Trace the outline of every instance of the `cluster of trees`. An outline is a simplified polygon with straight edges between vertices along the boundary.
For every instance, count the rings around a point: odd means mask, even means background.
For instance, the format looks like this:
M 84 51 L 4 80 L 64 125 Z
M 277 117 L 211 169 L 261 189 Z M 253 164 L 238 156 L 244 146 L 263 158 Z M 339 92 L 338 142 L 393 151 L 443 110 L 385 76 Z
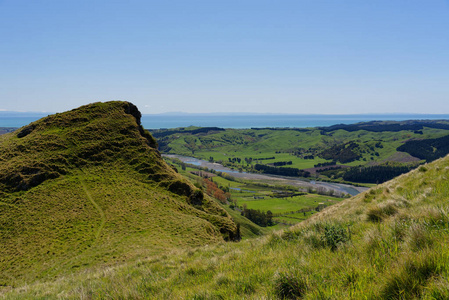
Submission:
M 270 211 L 264 212 L 259 210 L 249 209 L 245 207 L 244 206 L 241 215 L 243 216 L 250 220 L 254 223 L 258 225 L 263 227 L 270 226 L 274 225 L 273 220 L 273 213 Z
M 316 154 L 318 154 L 321 149 L 317 148 L 307 148 L 309 149 L 302 148 L 298 148 L 296 149 L 287 151 L 283 151 L 288 153 L 291 155 L 302 158 L 303 159 L 315 159 Z
M 285 167 L 276 167 L 265 165 L 260 164 L 256 164 L 254 167 L 255 170 L 260 171 L 263 173 L 286 176 L 297 177 L 310 177 L 310 172 L 302 170 L 297 168 Z
M 360 146 L 355 142 L 351 141 L 352 142 L 344 143 L 346 144 L 335 145 L 321 152 L 319 155 L 321 157 L 328 160 L 340 161 L 342 163 L 348 163 L 356 160 L 360 158 L 362 156 L 355 151 L 354 150 Z
M 283 198 L 299 196 L 305 195 L 308 194 L 304 192 L 300 192 L 282 191 L 273 191 L 273 194 L 269 196 L 271 197 L 278 198 Z
M 320 167 L 331 166 L 336 165 L 337 162 L 336 161 L 332 161 L 330 162 L 318 163 L 313 166 L 316 168 Z
M 275 162 L 271 165 L 278 166 L 292 165 L 292 161 L 281 161 L 279 162 Z
M 275 159 L 275 156 L 271 156 L 273 157 L 259 158 L 254 158 L 254 160 L 259 160 L 257 161 L 266 160 L 270 160 Z
M 275 159 L 274 155 L 273 157 L 258 158 L 246 157 L 245 156 L 244 160 L 247 164 L 251 164 L 253 161 L 257 161 L 270 160 Z M 236 163 L 240 164 L 242 161 L 242 159 L 237 157 L 233 157 L 235 158 L 228 158 L 228 161 L 231 163 Z M 286 164 L 288 164 L 287 162 Z M 291 165 L 291 162 L 290 163 Z
M 232 163 L 241 163 L 241 158 L 228 158 L 228 161 Z
M 211 131 L 225 131 L 225 129 L 217 127 L 204 127 L 193 129 L 186 129 L 182 127 L 178 129 L 164 129 L 150 130 L 151 134 L 157 139 L 171 135 L 181 133 L 188 133 L 193 135 L 201 133 L 208 133 Z
M 178 164 L 181 165 L 182 170 L 186 170 L 187 165 L 191 168 L 212 173 L 224 178 L 230 181 L 235 181 L 235 178 L 227 173 L 225 172 L 215 171 L 217 170 L 206 168 L 208 167 L 203 167 L 191 164 L 187 164 L 183 162 L 178 159 L 171 159 L 173 162 Z M 222 188 L 225 189 L 227 188 Z
M 224 190 L 219 188 L 216 183 L 215 183 L 211 180 L 204 178 L 203 180 L 206 190 L 206 194 L 207 194 L 219 200 L 221 203 L 226 204 L 231 197 L 230 193 L 225 191 Z
M 449 124 L 447 124 L 429 121 L 406 121 L 394 123 L 387 123 L 376 121 L 372 121 L 356 124 L 349 124 L 351 125 L 340 124 L 327 127 L 320 127 L 319 129 L 323 132 L 328 132 L 341 129 L 350 132 L 361 130 L 364 130 L 374 132 L 381 132 L 385 131 L 396 132 L 404 130 L 408 130 L 415 131 L 422 130 L 424 127 L 440 129 L 449 129 Z
M 311 131 L 310 129 L 302 128 L 283 127 L 271 127 L 257 128 L 253 128 L 252 126 L 251 130 L 264 130 L 281 131 L 293 131 L 304 132 Z
M 404 166 L 378 165 L 380 166 L 360 167 L 355 167 L 347 169 L 343 174 L 343 180 L 348 181 L 362 183 L 382 183 L 392 179 L 402 174 L 410 171 L 414 167 L 410 166 Z
M 332 170 L 337 170 L 343 168 L 340 166 L 329 166 L 331 167 L 320 168 L 322 169 L 317 169 L 316 172 L 320 172 L 319 173 Z
M 404 144 L 398 147 L 397 150 L 398 151 L 406 152 L 415 157 L 422 159 L 424 159 L 429 162 L 444 156 L 449 153 L 449 135 L 440 138 L 408 141 Z

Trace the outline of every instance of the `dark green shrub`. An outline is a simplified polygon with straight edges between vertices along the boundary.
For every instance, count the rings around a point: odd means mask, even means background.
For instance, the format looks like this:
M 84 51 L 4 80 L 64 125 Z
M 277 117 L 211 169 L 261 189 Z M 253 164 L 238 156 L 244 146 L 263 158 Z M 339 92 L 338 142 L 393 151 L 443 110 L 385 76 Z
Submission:
M 323 243 L 327 246 L 331 248 L 332 251 L 334 251 L 342 244 L 346 243 L 349 239 L 346 229 L 341 225 L 337 224 L 327 224 L 324 228 L 324 232 L 322 238 Z
M 282 299 L 298 299 L 302 298 L 305 294 L 307 290 L 307 283 L 305 279 L 301 277 L 291 273 L 280 273 L 275 283 L 275 292 L 278 297 Z
M 390 216 L 395 215 L 398 211 L 394 204 L 392 203 L 385 203 L 387 204 L 382 204 L 370 209 L 367 213 L 368 217 L 368 220 L 372 222 L 380 222 L 386 217 Z
M 427 170 L 428 169 L 424 166 L 420 166 L 418 170 L 421 172 L 426 172 Z

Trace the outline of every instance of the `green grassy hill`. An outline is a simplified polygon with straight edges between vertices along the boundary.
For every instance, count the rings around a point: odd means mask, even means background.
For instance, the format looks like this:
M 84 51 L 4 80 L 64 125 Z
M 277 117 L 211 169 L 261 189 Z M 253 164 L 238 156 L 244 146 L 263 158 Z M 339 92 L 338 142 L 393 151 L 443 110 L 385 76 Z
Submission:
M 362 183 L 373 183 L 384 182 L 415 167 L 420 163 L 429 162 L 448 154 L 449 124 L 448 120 L 411 120 L 398 122 L 390 121 L 374 121 L 349 125 L 336 125 L 328 127 L 308 128 L 279 128 L 223 129 L 211 127 L 193 127 L 152 130 L 152 134 L 157 138 L 162 152 L 194 157 L 217 162 L 229 167 L 250 172 L 264 172 L 274 174 L 283 170 L 281 174 L 290 176 L 297 173 L 301 176 L 308 176 L 298 170 L 309 171 L 313 176 L 318 175 L 327 180 L 341 180 Z M 363 178 L 350 174 L 358 171 L 358 166 L 365 166 Z M 289 168 L 299 169 L 291 172 L 287 172 Z M 321 167 L 317 173 L 315 167 Z
M 107 165 L 88 161 L 87 166 L 44 182 L 26 191 L 7 191 L 2 198 L 2 241 L 17 231 L 23 231 L 15 241 L 16 248 L 1 246 L 2 272 L 18 273 L 16 266 L 28 267 L 35 277 L 36 271 L 45 269 L 53 278 L 39 278 L 30 284 L 15 282 L 13 286 L 3 284 L 1 296 L 7 299 L 262 299 L 449 299 L 449 157 L 444 157 L 330 207 L 290 229 L 236 243 L 211 243 L 221 239 L 214 226 L 203 227 L 207 218 L 190 218 L 198 221 L 199 227 L 194 225 L 177 227 L 175 218 L 160 212 L 162 221 L 154 221 L 164 233 L 148 240 L 149 235 L 158 231 L 148 231 L 141 215 L 142 207 L 135 209 L 143 194 L 147 193 L 146 189 L 135 189 L 136 185 L 157 187 L 147 192 L 160 193 L 168 202 L 158 202 L 163 208 L 184 213 L 192 205 L 183 205 L 190 200 L 166 192 L 167 179 L 161 179 L 157 182 L 140 180 L 145 175 L 134 171 L 135 164 L 119 164 L 120 168 L 108 170 Z M 75 187 L 65 192 L 78 195 L 90 209 L 91 216 L 84 219 L 96 221 L 82 228 L 84 218 L 78 218 L 70 224 L 79 230 L 68 229 L 67 222 L 56 222 L 60 215 L 74 216 L 80 210 L 80 206 L 72 207 L 71 213 L 55 215 L 52 211 L 61 205 L 55 198 L 41 212 L 33 210 L 37 205 L 25 207 L 35 201 L 42 201 L 56 190 L 73 183 Z M 47 243 L 27 251 L 25 247 L 29 239 L 44 239 L 54 226 L 59 226 L 58 232 L 72 232 L 53 239 L 53 249 L 61 250 L 48 253 Z M 61 254 L 68 250 L 62 245 L 70 245 L 70 251 L 82 248 L 84 234 L 89 241 L 86 248 L 71 256 Z M 21 221 L 11 218 L 5 223 L 6 212 L 15 211 L 17 216 L 28 215 Z M 155 253 L 139 257 L 138 252 L 151 247 L 143 241 L 153 244 Z M 68 272 L 67 268 L 77 269 L 85 261 L 90 262 L 83 272 Z M 194 236 L 203 239 L 200 247 L 188 242 Z M 42 235 L 36 238 L 24 229 L 36 228 Z M 101 265 L 101 260 L 113 259 L 118 254 L 115 264 Z M 20 143 L 15 136 L 8 136 L 5 143 Z M 158 245 L 166 245 L 171 251 L 157 252 Z M 33 224 L 45 216 L 47 222 L 40 227 Z M 129 227 L 118 241 L 111 237 Z M 100 203 L 99 196 L 105 188 L 109 194 Z M 68 244 L 72 234 L 77 234 L 77 243 Z M 126 199 L 130 187 L 134 186 L 135 194 Z M 229 219 L 223 216 L 223 224 L 228 224 Z M 155 212 L 156 208 L 147 210 L 148 215 Z M 205 236 L 209 236 L 208 245 L 204 245 Z M 184 228 L 184 230 L 170 230 L 165 228 Z M 162 168 L 168 174 L 172 172 L 168 169 Z M 128 205 L 122 206 L 116 203 L 123 202 Z
M 162 254 L 138 261 L 128 261 L 111 268 L 97 268 L 85 273 L 59 277 L 57 281 L 40 281 L 28 286 L 11 289 L 3 295 L 7 299 L 37 298 L 148 299 L 391 299 L 449 299 L 449 183 L 449 156 L 428 164 L 424 165 L 411 172 L 330 207 L 288 230 L 280 231 L 265 237 L 245 240 L 239 243 L 221 243 L 198 248 L 179 248 L 170 253 Z
M 178 174 L 162 160 L 153 137 L 140 126 L 140 113 L 132 103 L 115 101 L 104 103 L 95 103 L 67 112 L 48 116 L 14 132 L 0 136 L 0 287 L 17 286 L 43 278 L 50 278 L 94 266 L 110 266 L 166 252 L 179 247 L 196 246 L 234 239 L 237 228 L 229 214 L 211 199 Z

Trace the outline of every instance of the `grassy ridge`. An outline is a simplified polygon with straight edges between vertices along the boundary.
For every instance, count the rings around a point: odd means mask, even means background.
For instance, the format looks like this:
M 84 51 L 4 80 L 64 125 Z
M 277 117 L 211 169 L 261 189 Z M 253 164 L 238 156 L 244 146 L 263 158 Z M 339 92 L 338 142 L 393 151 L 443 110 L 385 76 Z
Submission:
M 156 141 L 140 127 L 140 113 L 130 102 L 112 102 L 91 104 L 72 111 L 47 117 L 18 130 L 0 137 L 0 285 L 13 286 L 43 277 L 50 277 L 97 265 L 110 265 L 166 251 L 172 248 L 207 244 L 233 238 L 237 227 L 227 212 L 178 174 L 163 161 L 156 149 Z
M 278 232 L 266 237 L 248 240 L 238 243 L 219 244 L 195 249 L 184 249 L 107 269 L 100 269 L 87 274 L 64 277 L 55 282 L 40 282 L 22 289 L 18 288 L 4 295 L 6 299 L 18 299 L 25 297 L 107 298 L 214 299 L 284 299 L 449 299 L 449 208 L 447 201 L 449 194 L 449 156 L 417 169 L 350 199 L 345 200 L 325 210 L 290 230 Z

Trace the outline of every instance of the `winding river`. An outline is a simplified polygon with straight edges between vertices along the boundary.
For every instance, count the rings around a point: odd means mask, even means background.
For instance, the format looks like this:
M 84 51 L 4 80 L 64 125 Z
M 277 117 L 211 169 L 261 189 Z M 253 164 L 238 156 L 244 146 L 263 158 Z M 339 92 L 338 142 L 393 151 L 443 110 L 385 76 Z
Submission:
M 202 167 L 221 172 L 225 172 L 234 177 L 251 180 L 270 181 L 270 182 L 277 181 L 281 184 L 286 184 L 296 186 L 299 188 L 306 188 L 310 187 L 314 189 L 319 189 L 332 190 L 337 194 L 343 194 L 341 193 L 349 194 L 353 196 L 367 190 L 369 188 L 362 187 L 358 187 L 346 184 L 324 182 L 311 180 L 309 181 L 303 179 L 281 176 L 265 174 L 260 174 L 236 171 L 226 167 L 218 163 L 212 163 L 208 161 L 202 160 L 196 158 L 178 155 L 168 154 L 163 154 L 164 157 L 175 158 L 185 163 Z

